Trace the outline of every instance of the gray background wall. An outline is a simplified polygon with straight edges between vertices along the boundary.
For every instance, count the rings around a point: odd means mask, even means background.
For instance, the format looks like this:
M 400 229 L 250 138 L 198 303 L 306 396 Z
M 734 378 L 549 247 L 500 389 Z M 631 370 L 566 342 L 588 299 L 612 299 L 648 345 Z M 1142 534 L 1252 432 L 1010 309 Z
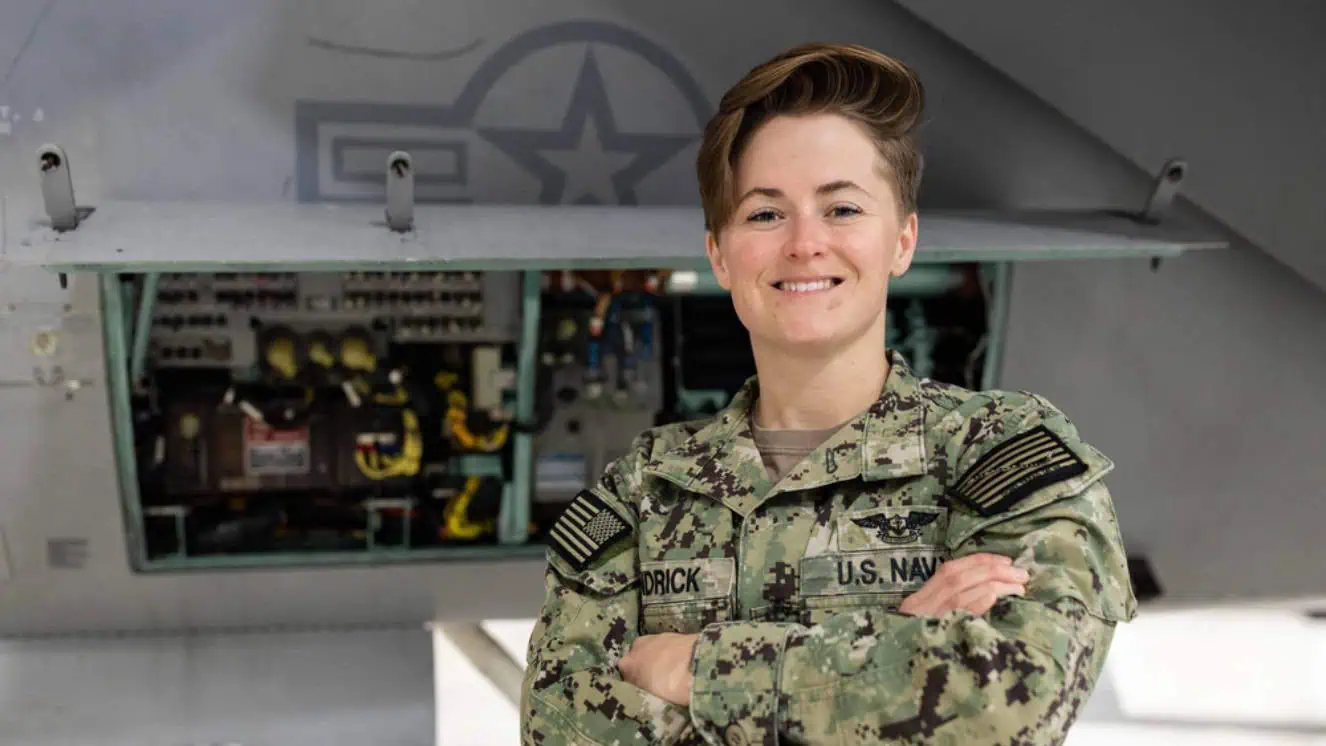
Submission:
M 1211 120 L 1228 119 L 1226 92 L 1200 85 L 1201 67 L 1109 91 L 1109 69 L 1134 63 L 1107 43 L 1116 28 L 1141 38 L 1152 3 L 1078 26 L 1044 3 L 1012 5 L 1004 16 L 954 28 L 954 36 L 994 59 L 1026 38 L 1060 38 L 1060 46 L 1000 71 L 898 5 L 862 0 L 819 6 L 782 0 L 753 4 L 558 2 L 380 2 L 370 14 L 353 0 L 232 0 L 183 4 L 162 0 L 9 0 L 0 19 L 0 78 L 0 160 L 4 253 L 19 251 L 28 218 L 40 211 L 30 156 L 43 141 L 59 141 L 70 151 L 80 198 L 279 200 L 296 196 L 295 99 L 444 105 L 453 102 L 484 58 L 522 31 L 569 18 L 601 19 L 641 33 L 677 58 L 710 101 L 752 64 L 787 45 L 814 38 L 861 41 L 893 52 L 921 70 L 932 98 L 924 207 L 1137 207 L 1145 199 L 1154 166 L 1173 153 L 1189 157 L 1196 201 L 1262 245 L 1166 262 L 1158 273 L 1132 261 L 1020 266 L 1015 281 L 1005 386 L 1044 392 L 1120 465 L 1111 482 L 1129 546 L 1151 555 L 1173 603 L 1320 596 L 1326 588 L 1326 547 L 1317 540 L 1326 470 L 1318 421 L 1326 414 L 1326 296 L 1308 280 L 1320 251 L 1320 211 L 1296 201 L 1313 186 L 1309 159 L 1320 108 L 1294 113 L 1279 96 L 1248 98 L 1277 129 L 1270 139 L 1243 125 L 1224 134 L 1190 112 L 1212 110 Z M 72 401 L 35 387 L 0 387 L 0 416 L 29 430 L 6 429 L 0 450 L 5 476 L 0 488 L 0 626 L 14 632 L 424 620 L 433 615 L 526 616 L 538 605 L 538 563 L 136 577 L 127 569 L 110 447 L 92 282 L 80 277 L 66 294 L 49 275 L 0 264 L 1 349 L 16 351 L 0 367 L 13 381 L 30 374 L 30 332 L 51 324 L 63 329 L 65 364 L 92 385 Z M 264 655 L 232 668 L 199 669 L 192 679 L 140 675 L 133 642 L 69 643 L 68 652 L 99 650 L 97 670 L 137 683 L 121 743 L 147 743 L 155 721 L 169 722 L 171 697 L 216 693 L 228 718 L 257 706 L 245 698 Z M 496 85 L 474 121 L 477 126 L 552 126 L 560 122 L 584 45 L 550 49 Z M 695 132 L 695 119 L 674 87 L 631 54 L 596 46 L 617 124 L 624 130 L 671 134 Z M 473 143 L 470 194 L 476 200 L 537 200 L 539 182 L 500 153 L 477 142 L 467 125 L 453 128 Z M 22 678 L 24 699 L 0 696 L 0 720 L 37 723 L 25 702 L 65 699 L 75 717 L 91 693 L 76 666 Z M 1243 21 L 1233 13 L 1192 11 L 1184 36 L 1165 35 L 1163 48 L 1201 60 Z M 639 183 L 640 202 L 694 203 L 690 146 Z M 288 684 L 322 706 L 351 707 L 356 698 L 315 663 L 287 665 Z M 340 724 L 312 725 L 296 706 L 285 724 L 253 714 L 253 743 L 297 742 L 289 723 L 311 743 L 332 742 Z M 417 682 L 415 665 L 385 655 L 380 666 L 363 666 L 358 685 L 400 692 Z M 89 563 L 79 571 L 47 568 L 46 541 L 66 535 L 89 539 Z M 0 651 L 0 675 L 11 684 L 47 657 L 10 646 Z M 168 667 L 193 659 L 192 646 L 224 650 L 228 639 L 198 632 L 197 642 L 168 644 Z M 1257 91 L 1264 71 L 1255 64 L 1222 73 L 1236 88 Z M 365 708 L 358 714 L 387 733 L 417 733 L 415 726 Z M 313 637 L 252 643 L 313 652 L 327 646 Z M 20 739 L 0 731 L 0 743 L 57 743 L 43 724 Z M 1268 162 L 1229 159 L 1253 145 L 1277 146 Z M 336 52 L 328 47 L 406 50 L 414 57 Z M 1147 106 L 1172 90 L 1188 96 L 1183 107 Z M 395 642 L 367 637 L 331 643 L 391 649 Z M 1255 40 L 1268 55 L 1283 45 L 1270 28 Z M 1287 195 L 1281 200 L 1244 200 L 1250 193 Z M 1305 61 L 1286 51 L 1290 71 L 1301 71 Z
M 1321 521 L 1326 490 L 1326 440 L 1317 424 L 1326 414 L 1326 293 L 1326 171 L 1326 49 L 1318 41 L 1326 22 L 1326 4 L 1283 0 L 1257 6 L 1232 0 L 1129 3 L 1023 0 L 1001 3 L 900 1 L 901 5 L 966 49 L 954 55 L 981 60 L 1064 117 L 1060 125 L 1095 141 L 1100 157 L 1152 171 L 1171 156 L 1184 156 L 1191 166 L 1182 191 L 1208 215 L 1243 235 L 1232 252 L 1183 258 L 1154 274 L 1139 262 L 1095 262 L 1077 265 L 1023 265 L 1018 270 L 1004 385 L 1039 390 L 1060 404 L 1120 465 L 1112 481 L 1130 547 L 1151 556 L 1166 587 L 1179 599 L 1205 600 L 1326 595 L 1326 575 L 1311 526 Z
M 1326 5 L 1314 0 L 1274 0 L 1262 4 L 1231 0 L 1167 0 L 1153 3 L 1097 1 L 1010 0 L 1006 2 L 899 0 L 908 9 L 1049 104 L 1136 165 L 1153 171 L 1170 156 L 1185 155 L 1195 166 L 1183 189 L 1194 201 L 1320 287 L 1326 287 L 1326 214 L 1320 209 L 1326 190 L 1326 137 L 1326 50 L 1320 39 L 1326 27 Z

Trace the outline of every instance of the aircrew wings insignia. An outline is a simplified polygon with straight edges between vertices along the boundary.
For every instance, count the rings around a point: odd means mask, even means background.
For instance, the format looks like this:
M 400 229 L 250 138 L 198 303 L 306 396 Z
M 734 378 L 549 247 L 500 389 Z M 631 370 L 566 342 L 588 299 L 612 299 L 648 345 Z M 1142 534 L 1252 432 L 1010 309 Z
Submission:
M 577 572 L 585 570 L 610 548 L 632 533 L 631 526 L 599 497 L 589 490 L 582 490 L 568 506 L 550 531 L 551 548 Z
M 923 527 L 935 521 L 939 515 L 937 511 L 913 510 L 905 516 L 899 515 L 891 516 L 880 514 L 851 519 L 859 526 L 877 531 L 879 539 L 889 544 L 900 544 L 909 543 L 919 538 Z

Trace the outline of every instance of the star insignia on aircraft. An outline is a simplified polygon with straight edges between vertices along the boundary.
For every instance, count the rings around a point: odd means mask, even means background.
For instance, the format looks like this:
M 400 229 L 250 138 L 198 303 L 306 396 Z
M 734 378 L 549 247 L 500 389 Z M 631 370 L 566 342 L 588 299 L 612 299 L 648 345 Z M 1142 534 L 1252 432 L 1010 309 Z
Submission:
M 852 519 L 854 523 L 866 529 L 875 530 L 882 541 L 892 544 L 903 544 L 912 542 L 918 539 L 923 527 L 932 523 L 938 518 L 939 513 L 930 511 L 912 511 L 905 515 L 875 515 Z
M 591 48 L 586 53 L 560 129 L 549 131 L 525 129 L 488 128 L 478 130 L 478 135 L 499 149 L 541 180 L 540 202 L 546 204 L 637 204 L 635 188 L 646 177 L 695 140 L 694 136 L 626 133 L 618 130 L 600 69 Z

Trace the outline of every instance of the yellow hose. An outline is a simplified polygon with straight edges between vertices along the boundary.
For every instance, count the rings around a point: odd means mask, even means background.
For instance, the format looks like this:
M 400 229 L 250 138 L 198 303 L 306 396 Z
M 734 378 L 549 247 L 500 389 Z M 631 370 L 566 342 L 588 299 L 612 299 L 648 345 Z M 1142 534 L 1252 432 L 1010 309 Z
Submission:
M 287 380 L 294 380 L 298 374 L 299 369 L 294 340 L 287 337 L 279 337 L 268 342 L 264 353 L 266 361 L 271 368 Z
M 487 452 L 498 450 L 505 445 L 509 434 L 509 425 L 505 424 L 491 432 L 478 437 L 470 431 L 467 424 L 468 402 L 464 394 L 454 390 L 448 393 L 448 408 L 446 419 L 451 433 L 457 443 L 466 449 Z
M 505 445 L 509 437 L 510 427 L 506 424 L 483 436 L 477 436 L 470 431 L 467 424 L 468 406 L 468 399 L 463 392 L 452 388 L 458 380 L 458 375 L 443 371 L 434 378 L 435 385 L 447 393 L 448 409 L 446 413 L 446 422 L 454 440 L 465 450 L 488 452 L 499 450 Z
M 404 442 L 401 454 L 395 458 L 387 456 L 376 449 L 369 451 L 357 447 L 354 456 L 355 464 L 365 476 L 376 481 L 396 477 L 411 477 L 420 473 L 423 451 L 423 443 L 417 415 L 412 410 L 404 409 L 402 415 L 404 426 Z
M 402 406 L 408 403 L 408 392 L 401 386 L 397 386 L 395 392 L 391 394 L 378 394 L 374 396 L 374 402 L 381 405 L 385 405 Z
M 371 372 L 376 369 L 377 361 L 366 339 L 356 336 L 349 336 L 342 340 L 340 351 L 340 358 L 343 365 L 348 369 L 365 372 Z
M 492 521 L 478 522 L 472 521 L 467 517 L 468 509 L 481 484 L 481 478 L 474 476 L 468 477 L 462 490 L 448 504 L 444 512 L 443 538 L 462 539 L 475 539 L 492 527 Z
M 310 360 L 314 363 L 324 368 L 332 368 L 335 364 L 335 357 L 325 343 L 321 339 L 310 343 L 308 355 Z

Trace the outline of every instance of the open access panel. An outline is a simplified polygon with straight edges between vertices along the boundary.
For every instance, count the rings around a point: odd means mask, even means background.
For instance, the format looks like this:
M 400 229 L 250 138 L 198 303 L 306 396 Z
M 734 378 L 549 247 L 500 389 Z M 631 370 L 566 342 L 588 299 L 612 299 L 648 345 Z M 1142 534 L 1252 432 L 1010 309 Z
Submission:
M 89 272 L 100 275 L 109 398 L 128 548 L 137 571 L 308 565 L 344 565 L 540 554 L 545 533 L 577 491 L 588 486 L 647 427 L 717 412 L 754 370 L 749 341 L 729 299 L 706 272 L 701 215 L 695 208 L 461 206 L 411 206 L 406 215 L 370 205 L 248 205 L 192 203 L 111 203 L 59 215 L 30 238 L 19 261 L 44 265 L 56 273 Z M 922 375 L 972 388 L 996 387 L 1012 266 L 1016 261 L 1172 257 L 1188 249 L 1224 246 L 1206 233 L 1113 212 L 1034 214 L 925 214 L 914 268 L 891 283 L 887 307 L 888 339 Z
M 692 270 L 574 270 L 542 271 L 352 270 L 247 272 L 105 273 L 102 280 L 112 404 L 129 535 L 144 569 L 402 560 L 542 551 L 543 534 L 577 492 L 588 486 L 645 429 L 663 423 L 706 416 L 720 409 L 755 370 L 749 341 L 727 295 L 715 291 L 711 277 Z M 891 340 L 922 374 L 973 387 L 989 386 L 998 349 L 989 306 L 999 274 L 983 276 L 981 264 L 921 266 L 891 290 L 888 314 Z

